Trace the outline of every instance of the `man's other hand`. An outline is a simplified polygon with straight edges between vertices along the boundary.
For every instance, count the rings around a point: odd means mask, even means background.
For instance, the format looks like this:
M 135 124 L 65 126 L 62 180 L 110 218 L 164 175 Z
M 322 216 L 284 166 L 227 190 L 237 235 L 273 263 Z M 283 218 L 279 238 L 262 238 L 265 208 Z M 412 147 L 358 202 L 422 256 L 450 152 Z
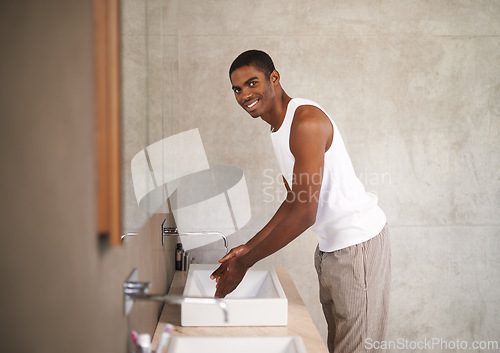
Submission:
M 236 288 L 240 283 L 243 279 L 248 269 L 247 267 L 242 265 L 241 262 L 237 256 L 233 256 L 223 261 L 219 268 L 212 273 L 211 278 L 216 280 L 216 287 L 215 298 L 223 298 L 236 289 Z

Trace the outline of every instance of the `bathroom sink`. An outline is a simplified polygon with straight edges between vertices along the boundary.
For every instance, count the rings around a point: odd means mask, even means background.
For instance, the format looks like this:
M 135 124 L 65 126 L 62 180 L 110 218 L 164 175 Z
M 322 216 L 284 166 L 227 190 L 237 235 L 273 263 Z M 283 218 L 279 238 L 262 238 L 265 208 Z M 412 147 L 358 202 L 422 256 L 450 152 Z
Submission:
M 170 339 L 166 353 L 204 352 L 202 353 L 253 353 L 257 352 L 262 353 L 307 353 L 302 340 L 300 336 L 274 337 L 197 337 L 173 336 Z
M 287 326 L 288 302 L 273 266 L 257 265 L 249 269 L 239 286 L 223 300 L 227 307 L 228 315 L 228 322 L 224 321 L 224 313 L 219 306 L 215 305 L 185 302 L 181 303 L 181 326 Z M 199 264 L 192 264 L 189 269 L 183 295 L 187 297 L 202 297 L 213 298 L 216 290 L 216 282 L 210 279 L 210 275 L 218 268 L 218 264 L 209 265 Z

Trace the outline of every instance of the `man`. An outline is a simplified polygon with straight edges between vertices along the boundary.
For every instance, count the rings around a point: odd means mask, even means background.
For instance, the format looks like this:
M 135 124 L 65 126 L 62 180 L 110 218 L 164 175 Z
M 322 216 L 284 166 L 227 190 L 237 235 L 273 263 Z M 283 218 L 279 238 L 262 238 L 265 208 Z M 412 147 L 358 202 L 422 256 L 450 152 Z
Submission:
M 378 207 L 376 196 L 365 191 L 363 185 L 356 176 L 338 129 L 331 117 L 317 104 L 308 100 L 289 97 L 280 85 L 280 77 L 270 57 L 262 51 L 252 50 L 243 53 L 235 59 L 230 68 L 230 79 L 237 102 L 254 118 L 259 117 L 270 125 L 271 137 L 287 191 L 287 197 L 267 225 L 245 244 L 237 247 L 220 260 L 221 266 L 210 276 L 217 281 L 216 297 L 224 297 L 236 288 L 249 268 L 262 259 L 281 249 L 310 227 L 317 233 L 319 243 L 315 256 L 315 264 L 320 285 L 320 298 L 328 327 L 328 345 L 330 352 L 365 352 L 366 342 L 380 341 L 384 339 L 387 320 L 390 274 L 390 247 L 384 212 Z

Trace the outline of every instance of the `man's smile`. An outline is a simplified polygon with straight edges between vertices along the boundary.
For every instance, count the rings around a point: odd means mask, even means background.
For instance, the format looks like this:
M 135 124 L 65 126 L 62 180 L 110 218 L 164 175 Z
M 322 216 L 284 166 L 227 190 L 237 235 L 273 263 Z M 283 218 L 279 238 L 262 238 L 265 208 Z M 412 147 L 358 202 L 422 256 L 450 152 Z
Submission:
M 244 107 L 248 110 L 249 110 L 253 109 L 260 100 L 261 99 L 253 99 L 249 101 L 244 103 Z
M 251 108 L 256 105 L 254 104 L 257 104 L 258 100 L 257 100 L 252 103 L 246 106 L 249 108 Z

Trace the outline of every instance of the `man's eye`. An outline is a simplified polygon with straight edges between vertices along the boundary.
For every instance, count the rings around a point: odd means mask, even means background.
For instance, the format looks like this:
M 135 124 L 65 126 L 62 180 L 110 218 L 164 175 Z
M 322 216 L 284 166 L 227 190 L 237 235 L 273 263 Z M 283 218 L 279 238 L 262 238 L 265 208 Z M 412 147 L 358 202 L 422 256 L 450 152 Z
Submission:
M 249 86 L 252 87 L 256 85 L 257 83 L 257 81 L 253 81 L 249 83 Z
M 240 89 L 235 89 L 237 88 L 233 89 L 234 93 L 239 93 L 240 91 Z

